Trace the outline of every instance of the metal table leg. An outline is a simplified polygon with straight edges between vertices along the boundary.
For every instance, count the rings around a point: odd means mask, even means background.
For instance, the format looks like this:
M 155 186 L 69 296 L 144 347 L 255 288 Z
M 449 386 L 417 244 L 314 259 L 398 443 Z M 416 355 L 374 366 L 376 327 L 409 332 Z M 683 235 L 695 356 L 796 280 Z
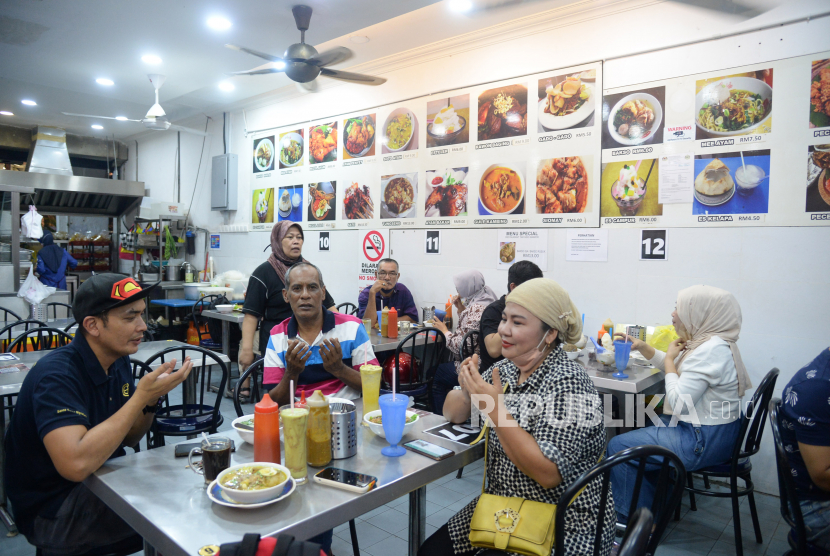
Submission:
M 230 359 L 230 322 L 225 320 L 221 320 L 222 330 L 222 353 Z M 229 361 L 228 366 L 228 380 L 226 383 L 226 389 L 225 393 L 226 397 L 231 397 L 232 395 L 230 368 L 231 363 Z M 209 389 L 213 392 L 218 392 L 218 388 L 211 385 Z
M 409 493 L 409 528 L 408 543 L 409 547 L 408 552 L 409 556 L 417 556 L 418 551 L 425 539 L 426 515 L 425 516 L 426 502 L 426 486 L 424 486 Z
M 17 535 L 18 531 L 14 522 L 11 516 L 6 509 L 7 499 L 4 484 L 5 453 L 3 443 L 0 443 L 0 519 L 8 530 L 8 536 L 12 537 Z M 6 397 L 0 397 L 0 431 L 5 432 L 6 418 L 5 420 L 6 406 Z M 11 401 L 11 396 L 7 398 Z

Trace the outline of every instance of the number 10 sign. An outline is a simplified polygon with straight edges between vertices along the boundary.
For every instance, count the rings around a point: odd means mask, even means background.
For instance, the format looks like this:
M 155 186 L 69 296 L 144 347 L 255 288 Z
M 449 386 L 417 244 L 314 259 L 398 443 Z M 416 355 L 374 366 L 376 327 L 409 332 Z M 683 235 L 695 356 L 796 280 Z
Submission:
M 640 255 L 640 260 L 666 260 L 667 256 L 667 245 L 666 241 L 667 235 L 667 230 L 642 229 L 641 232 Z

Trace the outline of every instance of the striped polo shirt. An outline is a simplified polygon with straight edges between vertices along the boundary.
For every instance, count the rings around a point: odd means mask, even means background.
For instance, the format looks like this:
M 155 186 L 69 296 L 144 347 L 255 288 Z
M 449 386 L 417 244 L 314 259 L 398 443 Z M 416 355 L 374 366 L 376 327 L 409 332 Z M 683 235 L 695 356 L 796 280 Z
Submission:
M 339 339 L 344 363 L 358 371 L 362 364 L 379 364 L 373 352 L 370 340 L 360 319 L 341 313 L 334 313 L 324 309 L 324 320 L 322 330 L 311 345 L 312 353 L 298 379 L 295 390 L 297 396 L 304 390 L 307 396 L 320 389 L 324 395 L 330 395 L 339 391 L 346 386 L 343 382 L 325 370 L 320 352 L 320 347 L 325 339 Z M 305 343 L 302 337 L 298 336 L 298 326 L 296 318 L 292 316 L 272 328 L 265 354 L 263 384 L 278 384 L 284 376 L 286 367 L 286 355 L 289 340 L 297 339 Z

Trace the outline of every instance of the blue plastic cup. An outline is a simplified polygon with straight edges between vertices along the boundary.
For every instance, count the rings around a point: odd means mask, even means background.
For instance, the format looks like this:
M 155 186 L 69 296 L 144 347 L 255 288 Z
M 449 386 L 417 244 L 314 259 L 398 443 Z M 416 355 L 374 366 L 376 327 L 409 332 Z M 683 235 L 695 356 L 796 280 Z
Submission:
M 408 396 L 399 393 L 397 394 L 386 394 L 379 397 L 379 403 L 382 419 L 382 424 L 385 436 L 390 445 L 381 450 L 382 454 L 389 457 L 398 457 L 404 455 L 407 451 L 402 447 L 398 445 L 401 441 L 406 418 L 406 410 L 409 400 Z
M 382 335 L 381 322 L 382 324 L 382 310 L 378 310 L 380 311 L 377 311 L 377 319 L 378 329 L 377 333 L 378 335 Z
M 619 378 L 627 378 L 628 376 L 623 371 L 627 368 L 630 356 L 631 348 L 632 344 L 629 342 L 617 340 L 613 342 L 615 351 L 615 362 L 618 372 L 611 376 Z
M 446 316 L 446 311 L 435 309 L 434 313 L 437 320 L 443 322 L 443 321 Z

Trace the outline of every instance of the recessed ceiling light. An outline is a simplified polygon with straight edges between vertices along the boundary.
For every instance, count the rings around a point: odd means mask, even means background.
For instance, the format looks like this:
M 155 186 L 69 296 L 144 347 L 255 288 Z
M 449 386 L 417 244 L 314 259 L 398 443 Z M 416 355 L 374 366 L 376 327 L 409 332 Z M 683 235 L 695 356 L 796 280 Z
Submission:
M 115 84 L 112 80 L 105 78 L 97 78 L 95 83 L 106 86 L 111 86 Z
M 277 69 L 284 69 L 286 66 L 285 62 L 275 62 L 273 66 Z
M 25 99 L 21 101 L 24 105 L 31 106 L 36 106 L 37 104 L 36 102 L 32 100 Z
M 232 25 L 230 21 L 222 17 L 214 16 L 207 19 L 207 25 L 211 28 L 215 30 L 222 31 L 229 29 Z
M 453 11 L 460 12 L 464 12 L 472 10 L 473 5 L 471 0 L 450 0 L 448 6 Z
M 360 35 L 350 36 L 349 41 L 355 44 L 363 44 L 369 42 L 369 37 Z
M 236 88 L 235 87 L 232 82 L 224 81 L 219 83 L 218 87 L 223 91 L 229 92 L 234 90 Z
M 92 127 L 90 128 L 97 130 L 102 130 L 103 128 L 103 126 L 102 125 L 94 124 L 90 126 Z
M 8 111 L 0 111 L 0 115 L 8 116 L 12 116 L 14 115 L 12 112 Z
M 152 65 L 158 65 L 162 63 L 162 61 L 160 57 L 159 57 L 155 55 L 149 54 L 141 57 L 141 60 L 145 63 Z
M 123 116 L 117 116 L 115 119 L 119 121 L 126 121 L 129 119 Z

